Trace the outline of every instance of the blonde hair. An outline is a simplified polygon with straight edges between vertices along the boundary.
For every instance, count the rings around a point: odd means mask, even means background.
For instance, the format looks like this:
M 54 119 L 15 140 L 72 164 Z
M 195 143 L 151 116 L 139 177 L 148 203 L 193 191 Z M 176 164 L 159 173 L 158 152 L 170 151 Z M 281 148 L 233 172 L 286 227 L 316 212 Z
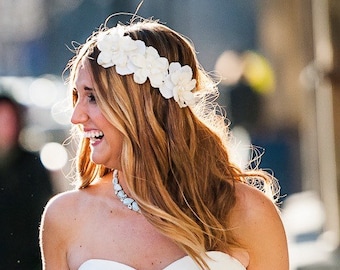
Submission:
M 195 93 L 201 96 L 201 101 L 193 108 L 180 108 L 173 99 L 166 99 L 147 82 L 141 85 L 135 83 L 131 75 L 122 76 L 117 74 L 114 67 L 104 68 L 98 65 L 96 60 L 99 52 L 96 46 L 96 40 L 98 33 L 109 29 L 104 27 L 90 37 L 85 44 L 79 47 L 76 55 L 69 63 L 71 84 L 75 79 L 77 69 L 83 59 L 89 61 L 97 88 L 95 92 L 98 105 L 107 119 L 124 135 L 121 157 L 121 166 L 131 195 L 138 203 L 148 221 L 165 235 L 172 239 L 203 268 L 207 266 L 203 258 L 204 252 L 210 250 L 226 250 L 239 245 L 229 229 L 228 218 L 235 203 L 235 182 L 244 181 L 249 177 L 255 177 L 268 182 L 268 175 L 262 172 L 244 172 L 231 163 L 227 149 L 228 137 L 228 127 L 223 116 L 217 113 L 209 98 L 216 94 L 216 84 L 204 71 L 198 63 L 193 45 L 181 35 L 156 21 L 145 20 L 126 26 L 126 33 L 133 39 L 143 40 L 147 46 L 153 46 L 160 54 L 171 62 L 179 62 L 183 65 L 189 65 L 193 71 L 193 77 L 197 82 Z M 77 157 L 77 170 L 79 177 L 79 188 L 85 188 L 95 179 L 108 173 L 110 168 L 95 164 L 90 160 L 88 139 L 81 139 Z

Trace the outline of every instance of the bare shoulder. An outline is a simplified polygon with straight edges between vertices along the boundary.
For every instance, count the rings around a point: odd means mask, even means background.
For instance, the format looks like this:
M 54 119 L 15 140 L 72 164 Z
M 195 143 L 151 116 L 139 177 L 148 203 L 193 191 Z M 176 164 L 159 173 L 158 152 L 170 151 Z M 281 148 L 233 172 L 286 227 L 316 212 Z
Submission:
M 237 183 L 235 188 L 236 194 L 236 204 L 234 214 L 239 214 L 249 219 L 261 219 L 268 216 L 275 216 L 279 214 L 279 210 L 271 199 L 265 194 L 261 191 L 253 187 L 246 184 L 241 183 Z M 263 217 L 263 213 L 265 216 Z
M 288 257 L 287 242 L 283 225 L 281 220 L 279 211 L 273 201 L 262 192 L 250 186 L 240 183 L 236 183 L 236 204 L 232 212 L 231 219 L 231 226 L 234 232 L 236 238 L 244 248 L 248 254 L 249 262 L 247 269 L 251 270 L 254 269 L 271 269 L 288 270 Z
M 53 232 L 57 233 L 58 231 L 62 231 L 70 222 L 74 218 L 74 214 L 78 211 L 77 210 L 80 206 L 80 200 L 79 199 L 82 195 L 80 191 L 77 190 L 67 191 L 56 195 L 50 199 L 45 208 L 42 217 L 41 230 L 45 232 Z M 63 231 L 63 235 L 67 234 L 67 232 Z
M 76 226 L 74 226 L 75 222 L 71 222 L 75 219 L 77 210 L 80 206 L 80 202 L 79 198 L 83 196 L 80 191 L 68 191 L 55 196 L 47 203 L 42 217 L 40 231 L 40 242 L 42 257 L 43 269 L 47 269 L 47 264 L 49 269 L 69 269 L 68 264 L 66 260 L 69 243 L 71 241 L 75 231 Z
M 79 207 L 79 199 L 81 195 L 79 190 L 73 190 L 71 191 L 67 191 L 56 195 L 50 199 L 45 208 L 43 216 L 52 219 L 56 217 L 61 223 L 62 219 L 66 218 L 70 215 L 76 210 L 75 208 Z
M 232 227 L 236 228 L 237 230 L 242 231 L 242 234 L 248 237 L 252 237 L 256 235 L 255 230 L 266 228 L 270 228 L 274 225 L 281 227 L 282 226 L 279 210 L 272 200 L 266 195 L 261 191 L 257 189 L 246 184 L 241 183 L 237 183 L 235 188 L 236 194 L 236 204 L 232 212 Z

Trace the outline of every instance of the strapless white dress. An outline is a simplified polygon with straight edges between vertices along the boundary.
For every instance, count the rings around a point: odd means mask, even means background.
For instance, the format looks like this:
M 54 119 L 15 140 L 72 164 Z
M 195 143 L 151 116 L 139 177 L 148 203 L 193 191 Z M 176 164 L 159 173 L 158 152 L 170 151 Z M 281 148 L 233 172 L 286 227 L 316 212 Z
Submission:
M 206 261 L 211 270 L 247 270 L 239 261 L 227 254 L 222 252 L 216 251 L 211 251 L 206 254 L 210 257 L 206 259 Z M 86 261 L 80 266 L 78 270 L 137 270 L 132 267 L 118 262 L 100 259 L 91 259 Z M 178 260 L 177 260 L 166 267 L 162 270 L 199 270 L 198 267 L 190 256 L 186 256 Z

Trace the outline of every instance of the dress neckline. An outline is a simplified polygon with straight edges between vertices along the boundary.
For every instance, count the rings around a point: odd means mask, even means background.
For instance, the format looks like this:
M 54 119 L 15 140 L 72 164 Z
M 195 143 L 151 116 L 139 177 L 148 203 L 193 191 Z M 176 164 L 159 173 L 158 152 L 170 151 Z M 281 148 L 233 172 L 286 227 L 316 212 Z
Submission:
M 99 263 L 102 268 L 98 269 L 114 269 L 111 267 L 115 266 L 120 267 L 116 269 L 125 270 L 138 270 L 131 266 L 115 261 L 104 259 L 89 259 L 81 264 L 78 270 L 82 270 L 97 269 Z M 217 262 L 217 263 L 222 259 L 234 264 L 237 268 L 234 270 L 247 270 L 240 261 L 228 254 L 220 251 L 208 251 L 207 254 L 211 259 L 209 261 L 214 263 Z M 183 263 L 190 264 L 192 268 L 189 269 L 198 269 L 196 265 L 190 256 L 187 255 L 174 261 L 164 268 L 162 269 L 165 270 L 183 269 L 181 268 L 175 268 L 176 266 L 180 267 Z

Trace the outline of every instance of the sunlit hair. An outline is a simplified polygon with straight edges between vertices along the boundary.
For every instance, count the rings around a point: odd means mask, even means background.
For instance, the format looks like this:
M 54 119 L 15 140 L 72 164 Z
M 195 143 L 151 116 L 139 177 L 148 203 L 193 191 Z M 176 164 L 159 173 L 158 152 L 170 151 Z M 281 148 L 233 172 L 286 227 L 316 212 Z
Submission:
M 104 68 L 97 64 L 98 50 L 96 46 L 97 33 L 109 29 L 104 26 L 90 37 L 85 44 L 78 48 L 75 57 L 69 62 L 71 88 L 74 83 L 77 70 L 84 60 L 89 61 L 93 74 L 96 100 L 104 115 L 124 136 L 121 158 L 121 166 L 131 196 L 138 202 L 143 214 L 149 222 L 165 235 L 172 239 L 203 268 L 207 267 L 203 258 L 205 251 L 214 250 L 227 250 L 240 245 L 234 239 L 232 229 L 228 223 L 231 210 L 235 204 L 235 182 L 245 182 L 250 179 L 257 179 L 262 183 L 270 183 L 272 177 L 261 171 L 243 171 L 231 162 L 228 152 L 229 134 L 225 119 L 221 114 L 217 113 L 212 97 L 217 93 L 216 83 L 207 75 L 198 63 L 193 45 L 185 38 L 169 28 L 155 21 L 145 20 L 126 25 L 126 33 L 133 39 L 143 40 L 147 46 L 152 46 L 157 49 L 159 55 L 167 58 L 169 62 L 178 62 L 182 65 L 189 65 L 193 71 L 193 78 L 197 80 L 195 93 L 200 95 L 201 99 L 194 107 L 180 108 L 174 99 L 164 99 L 157 89 L 152 88 L 149 81 L 141 85 L 136 84 L 131 75 L 122 76 L 117 74 L 114 67 Z M 93 180 L 106 174 L 112 169 L 93 163 L 90 159 L 89 139 L 81 139 L 77 159 L 77 172 L 79 176 L 79 188 L 86 188 Z

